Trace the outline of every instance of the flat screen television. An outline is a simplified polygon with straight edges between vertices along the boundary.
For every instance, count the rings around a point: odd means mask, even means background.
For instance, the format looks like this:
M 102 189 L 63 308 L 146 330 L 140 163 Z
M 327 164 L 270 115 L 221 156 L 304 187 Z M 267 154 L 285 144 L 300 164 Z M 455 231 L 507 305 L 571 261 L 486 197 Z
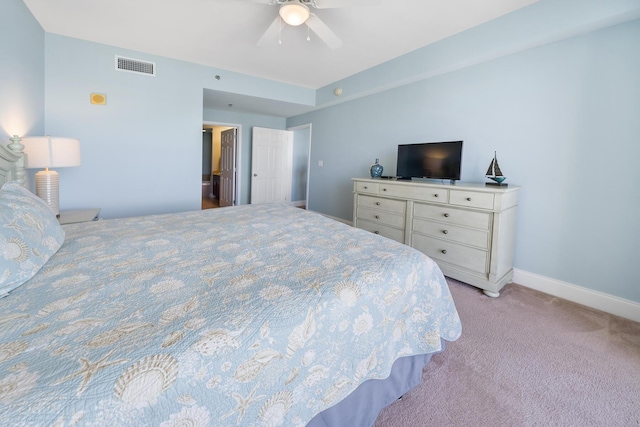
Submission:
M 460 180 L 462 149 L 463 141 L 450 141 L 448 142 L 440 142 L 409 144 L 402 144 L 398 145 L 397 167 L 397 177 L 403 179 L 422 178 L 426 178 L 448 180 Z

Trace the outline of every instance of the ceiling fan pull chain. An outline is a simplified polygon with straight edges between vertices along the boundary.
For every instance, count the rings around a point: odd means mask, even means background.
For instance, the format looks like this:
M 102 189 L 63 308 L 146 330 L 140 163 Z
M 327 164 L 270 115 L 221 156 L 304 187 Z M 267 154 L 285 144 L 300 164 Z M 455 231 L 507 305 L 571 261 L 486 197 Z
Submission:
M 310 28 L 311 27 L 307 26 L 307 39 L 305 40 L 310 41 Z
M 283 23 L 283 21 L 281 17 L 279 21 L 279 25 L 278 42 L 280 46 L 282 44 L 281 35 Z

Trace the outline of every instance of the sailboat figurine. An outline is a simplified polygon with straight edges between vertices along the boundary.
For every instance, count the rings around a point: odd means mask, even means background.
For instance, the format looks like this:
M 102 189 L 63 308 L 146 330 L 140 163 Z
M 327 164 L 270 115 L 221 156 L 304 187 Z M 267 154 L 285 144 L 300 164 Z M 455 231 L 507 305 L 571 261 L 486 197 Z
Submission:
M 494 157 L 492 160 L 486 173 L 486 177 L 496 182 L 485 183 L 488 185 L 509 185 L 507 184 L 502 184 L 506 177 L 502 173 L 498 164 L 496 153 L 494 150 Z

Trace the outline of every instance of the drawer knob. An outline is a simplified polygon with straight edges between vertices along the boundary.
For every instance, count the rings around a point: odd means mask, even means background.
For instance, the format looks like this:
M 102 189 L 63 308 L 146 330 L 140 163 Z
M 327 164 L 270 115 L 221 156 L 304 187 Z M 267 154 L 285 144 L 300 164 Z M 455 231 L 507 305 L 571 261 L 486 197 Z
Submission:
M 378 231 L 374 231 L 374 234 L 380 234 L 380 232 Z
M 437 198 L 439 197 L 439 194 L 435 193 L 437 194 L 434 194 L 434 197 Z
M 378 206 L 380 206 L 381 203 L 379 202 L 374 203 Z
M 375 215 L 375 219 L 380 219 L 380 216 L 379 215 Z
M 469 197 L 466 198 L 467 201 L 471 201 L 471 198 Z
M 365 191 L 367 189 L 369 188 L 366 186 L 364 186 Z
M 445 250 L 441 250 L 442 255 L 443 254 L 446 254 L 448 252 Z
M 443 234 L 448 234 L 448 230 L 443 230 L 443 232 L 442 230 Z
M 383 191 L 387 191 L 387 189 L 385 188 L 383 188 Z
M 448 215 L 450 214 L 446 213 L 445 212 L 444 217 L 448 217 L 447 218 L 450 216 Z

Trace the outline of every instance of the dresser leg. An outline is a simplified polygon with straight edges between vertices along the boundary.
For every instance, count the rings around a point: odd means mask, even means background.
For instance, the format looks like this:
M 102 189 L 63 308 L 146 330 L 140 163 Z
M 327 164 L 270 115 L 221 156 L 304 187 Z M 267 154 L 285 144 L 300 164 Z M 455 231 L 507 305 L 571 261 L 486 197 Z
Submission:
M 499 297 L 499 292 L 494 292 L 486 290 L 483 290 L 483 292 L 486 296 L 490 297 L 495 298 Z

